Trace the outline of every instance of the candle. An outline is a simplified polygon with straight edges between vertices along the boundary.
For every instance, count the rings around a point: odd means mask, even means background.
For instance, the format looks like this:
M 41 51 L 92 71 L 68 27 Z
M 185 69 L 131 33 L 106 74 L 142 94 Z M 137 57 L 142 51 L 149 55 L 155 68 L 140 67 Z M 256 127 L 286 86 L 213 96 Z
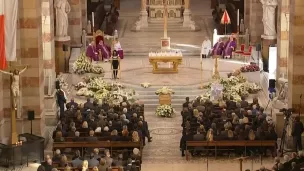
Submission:
M 93 26 L 95 26 L 94 13 L 93 11 L 92 14 L 92 22 L 93 32 L 95 32 L 95 27 Z
M 240 18 L 239 13 L 239 8 L 237 11 L 237 26 L 239 26 L 239 16 Z

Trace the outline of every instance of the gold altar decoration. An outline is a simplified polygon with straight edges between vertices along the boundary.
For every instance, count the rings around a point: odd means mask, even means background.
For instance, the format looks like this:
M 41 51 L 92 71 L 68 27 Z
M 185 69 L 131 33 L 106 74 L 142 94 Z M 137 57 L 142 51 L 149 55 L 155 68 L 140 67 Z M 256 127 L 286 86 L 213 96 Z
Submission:
M 214 66 L 214 72 L 212 78 L 215 79 L 219 79 L 220 77 L 220 75 L 218 69 L 218 61 L 219 55 L 214 55 L 213 57 L 215 61 Z
M 171 105 L 171 95 L 169 94 L 160 94 L 159 97 L 159 104 L 162 105 Z
M 152 74 L 156 74 L 173 73 L 178 73 L 178 64 L 179 66 L 182 62 L 182 56 L 149 56 L 149 61 L 151 65 L 152 63 L 153 68 L 152 72 L 154 73 Z M 173 64 L 173 68 L 159 68 L 158 65 L 159 62 L 167 63 L 169 62 Z

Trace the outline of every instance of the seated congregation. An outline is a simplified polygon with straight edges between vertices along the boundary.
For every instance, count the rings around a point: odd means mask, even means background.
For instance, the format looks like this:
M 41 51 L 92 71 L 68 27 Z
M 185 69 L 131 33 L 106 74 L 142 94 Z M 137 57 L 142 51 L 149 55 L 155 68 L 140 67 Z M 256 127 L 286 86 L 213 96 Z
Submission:
M 150 136 L 147 123 L 144 119 L 143 105 L 138 104 L 136 103 L 131 105 L 126 98 L 118 105 L 113 105 L 106 102 L 99 105 L 97 101 L 91 102 L 90 97 L 85 104 L 77 104 L 73 99 L 68 103 L 66 105 L 67 110 L 60 114 L 60 122 L 53 134 L 54 143 L 53 144 L 54 156 L 51 160 L 50 156 L 46 156 L 45 163 L 42 164 L 46 170 L 51 170 L 53 168 L 57 168 L 57 170 L 97 170 L 101 171 L 118 170 L 129 170 L 136 171 L 141 169 L 141 155 L 142 149 L 145 144 L 146 136 L 150 143 L 152 138 Z
M 183 110 L 181 113 L 183 120 L 182 124 L 183 130 L 183 134 L 180 143 L 180 147 L 182 152 L 182 156 L 185 156 L 185 151 L 190 151 L 191 155 L 202 154 L 202 151 L 208 150 L 211 152 L 217 151 L 232 153 L 242 156 L 246 156 L 246 152 L 248 150 L 253 153 L 266 155 L 267 149 L 271 150 L 273 156 L 276 151 L 276 145 L 277 135 L 274 129 L 274 125 L 270 116 L 264 113 L 264 109 L 260 106 L 257 98 L 255 98 L 251 104 L 243 98 L 241 102 L 235 102 L 233 98 L 226 100 L 226 103 L 215 104 L 208 100 L 204 102 L 199 97 L 191 103 L 188 97 L 183 105 Z M 191 143 L 195 141 L 199 142 L 201 143 Z M 255 141 L 258 143 L 248 143 Z M 246 150 L 246 146 L 248 146 L 247 150 Z

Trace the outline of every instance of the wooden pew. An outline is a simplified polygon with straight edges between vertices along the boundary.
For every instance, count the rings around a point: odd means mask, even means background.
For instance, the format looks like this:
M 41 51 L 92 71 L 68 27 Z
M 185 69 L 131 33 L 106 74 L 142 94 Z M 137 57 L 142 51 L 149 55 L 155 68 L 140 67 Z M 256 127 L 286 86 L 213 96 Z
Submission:
M 270 140 L 261 141 L 257 140 L 253 141 L 241 141 L 237 140 L 231 141 L 225 140 L 223 141 L 210 141 L 212 142 L 206 141 L 187 141 L 186 144 L 186 152 L 188 149 L 188 147 L 213 147 L 215 151 L 215 157 L 217 157 L 217 153 L 218 147 L 244 147 L 245 155 L 246 156 L 247 151 L 247 147 L 271 147 L 275 149 L 276 147 L 276 141 Z M 188 160 L 189 158 L 188 153 L 186 153 L 186 159 Z
M 130 142 L 122 141 L 124 142 L 116 141 L 111 141 L 113 142 L 107 141 L 99 141 L 97 142 L 54 142 L 53 145 L 53 151 L 55 151 L 57 149 L 72 148 L 76 148 L 81 149 L 81 153 L 83 157 L 85 149 L 86 148 L 105 148 L 109 149 L 111 154 L 113 154 L 113 151 L 118 148 L 138 148 L 142 154 L 142 143 Z
M 71 167 L 71 171 L 82 171 L 82 169 Z M 113 167 L 112 166 L 111 171 L 118 171 L 121 169 L 118 167 Z M 56 170 L 63 171 L 66 169 L 64 167 L 55 167 L 58 169 Z M 93 169 L 94 168 L 89 168 L 89 171 L 92 171 Z

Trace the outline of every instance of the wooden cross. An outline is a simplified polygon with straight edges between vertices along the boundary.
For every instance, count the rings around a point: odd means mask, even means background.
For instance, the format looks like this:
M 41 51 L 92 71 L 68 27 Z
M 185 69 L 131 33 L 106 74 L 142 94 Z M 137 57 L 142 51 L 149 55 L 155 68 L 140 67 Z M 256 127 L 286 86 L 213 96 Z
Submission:
M 12 87 L 10 93 L 11 107 L 11 140 L 10 138 L 11 144 L 17 144 L 18 140 L 18 136 L 16 126 L 16 121 L 17 107 L 14 105 L 18 105 L 17 106 L 19 105 L 14 103 L 19 103 L 15 101 L 13 92 Z M 16 70 L 20 71 L 25 71 L 25 70 L 27 66 L 24 66 L 16 64 L 16 62 L 9 62 L 9 67 L 5 70 L 7 71 L 1 71 L 5 74 L 12 73 L 16 71 Z M 11 74 L 10 75 L 10 84 L 11 86 L 13 82 L 13 78 Z M 20 91 L 20 90 L 21 89 L 17 90 Z M 18 96 L 17 98 L 19 98 Z
M 167 22 L 168 18 L 168 13 L 167 4 L 167 0 L 165 0 L 163 1 L 164 7 L 164 11 L 163 15 L 164 21 L 164 38 L 167 38 L 167 29 L 168 25 L 167 27 L 168 23 L 167 24 L 168 20 Z

